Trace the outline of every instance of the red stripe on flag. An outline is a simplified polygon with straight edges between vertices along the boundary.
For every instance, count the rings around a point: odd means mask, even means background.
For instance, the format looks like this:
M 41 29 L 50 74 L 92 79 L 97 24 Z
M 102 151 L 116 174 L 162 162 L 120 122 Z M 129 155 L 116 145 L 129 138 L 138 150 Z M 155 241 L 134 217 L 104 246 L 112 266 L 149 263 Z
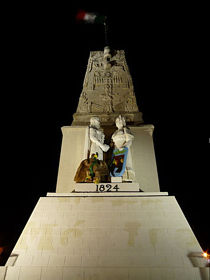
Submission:
M 84 20 L 84 19 L 86 12 L 84 10 L 80 10 L 80 12 L 79 10 L 76 16 L 76 20 L 81 21 L 79 20 Z

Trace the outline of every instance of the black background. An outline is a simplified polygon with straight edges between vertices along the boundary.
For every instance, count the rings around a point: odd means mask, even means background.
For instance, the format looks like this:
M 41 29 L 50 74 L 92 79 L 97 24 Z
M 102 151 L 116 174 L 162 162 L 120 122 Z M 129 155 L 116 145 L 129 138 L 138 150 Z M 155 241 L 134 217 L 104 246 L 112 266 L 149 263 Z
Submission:
M 1 150 L 2 176 L 0 194 L 0 247 L 5 248 L 0 260 L 3 264 L 16 242 L 40 196 L 45 196 L 47 192 L 55 192 L 62 137 L 61 127 L 72 123 L 72 114 L 76 111 L 90 50 L 104 50 L 104 25 L 80 24 L 76 23 L 75 16 L 79 8 L 92 12 L 98 12 L 108 16 L 108 36 L 109 44 L 113 49 L 125 49 L 127 61 L 133 80 L 137 101 L 145 123 L 154 125 L 154 143 L 161 191 L 167 191 L 176 197 L 203 250 L 210 249 L 210 235 L 208 215 L 209 204 L 208 200 L 209 178 L 209 132 L 207 92 L 205 84 L 207 78 L 206 65 L 206 56 L 205 7 L 198 7 L 186 4 L 173 3 L 169 4 L 151 3 L 126 4 L 115 2 L 113 3 L 101 2 L 83 5 L 78 2 L 74 5 L 33 3 L 29 4 L 9 4 L 2 9 L 3 20 L 2 29 L 2 56 L 1 111 Z

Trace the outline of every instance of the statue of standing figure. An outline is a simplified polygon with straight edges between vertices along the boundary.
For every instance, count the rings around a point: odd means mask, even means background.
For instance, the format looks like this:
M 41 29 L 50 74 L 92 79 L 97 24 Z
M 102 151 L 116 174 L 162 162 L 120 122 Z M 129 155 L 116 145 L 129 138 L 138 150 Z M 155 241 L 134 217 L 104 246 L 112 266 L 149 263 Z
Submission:
M 98 158 L 98 160 L 103 160 L 103 152 L 107 152 L 109 149 L 110 148 L 109 145 L 105 144 L 104 145 L 105 136 L 103 132 L 100 127 L 100 121 L 98 117 L 91 117 L 90 122 L 89 139 L 90 137 L 90 156 L 93 154 L 97 154 Z
M 117 117 L 115 122 L 117 129 L 112 135 L 112 139 L 114 143 L 115 150 L 113 152 L 113 159 L 112 168 L 111 172 L 112 176 L 121 176 L 123 177 L 123 181 L 133 181 L 135 177 L 135 174 L 132 167 L 132 161 L 130 148 L 134 139 L 133 135 L 128 127 L 126 127 L 126 123 L 125 118 L 120 115 Z
M 103 159 L 103 152 L 107 152 L 110 148 L 108 144 L 104 144 L 105 136 L 102 129 L 100 127 L 100 122 L 98 117 L 91 117 L 90 121 L 90 125 L 88 128 L 89 134 L 88 132 L 88 137 L 87 141 L 88 151 L 87 158 L 82 161 L 79 166 L 77 170 L 74 178 L 75 182 L 80 183 L 93 183 L 97 184 L 100 182 L 107 182 L 109 177 L 109 172 L 108 167 L 106 163 Z

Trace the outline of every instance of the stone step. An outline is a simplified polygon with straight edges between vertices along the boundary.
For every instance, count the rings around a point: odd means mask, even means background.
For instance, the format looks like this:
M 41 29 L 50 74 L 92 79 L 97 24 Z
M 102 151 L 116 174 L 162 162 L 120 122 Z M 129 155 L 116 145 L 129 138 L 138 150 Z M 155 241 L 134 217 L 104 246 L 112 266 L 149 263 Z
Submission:
M 86 279 L 114 280 L 118 279 L 127 280 L 141 279 L 150 280 L 164 279 L 179 280 L 184 280 L 188 279 L 193 280 L 209 280 L 209 268 L 188 267 L 184 268 L 179 268 L 175 267 L 171 268 L 164 268 L 150 267 L 149 269 L 141 268 L 130 268 L 126 267 L 122 268 L 111 268 L 89 267 L 83 267 L 85 268 L 77 267 L 42 267 L 38 266 L 34 267 L 30 266 L 14 266 L 5 268 L 0 267 L 0 280 L 66 280 L 73 279 L 88 280 Z
M 149 197 L 164 196 L 168 196 L 168 192 L 129 192 L 123 191 L 125 192 L 81 192 L 63 193 L 47 193 L 47 197 Z

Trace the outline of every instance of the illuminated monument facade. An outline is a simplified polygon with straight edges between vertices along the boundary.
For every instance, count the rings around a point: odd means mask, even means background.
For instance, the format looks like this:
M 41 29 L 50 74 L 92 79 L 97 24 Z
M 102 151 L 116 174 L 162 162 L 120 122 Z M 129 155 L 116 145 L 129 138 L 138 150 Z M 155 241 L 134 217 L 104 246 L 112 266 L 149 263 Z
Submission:
M 143 279 L 147 280 L 170 279 L 179 280 L 208 279 L 208 269 L 204 260 L 201 256 L 202 250 L 175 198 L 160 191 L 152 135 L 154 126 L 143 124 L 142 115 L 139 111 L 136 101 L 132 79 L 126 62 L 124 50 L 114 51 L 107 47 L 102 51 L 95 51 L 90 54 L 82 91 L 80 96 L 77 110 L 73 117 L 73 122 L 71 126 L 62 127 L 63 138 L 60 159 L 56 192 L 40 198 L 8 260 L 5 266 L 0 268 L 0 279 L 24 280 L 33 279 L 46 280 L 93 279 L 126 280 Z

